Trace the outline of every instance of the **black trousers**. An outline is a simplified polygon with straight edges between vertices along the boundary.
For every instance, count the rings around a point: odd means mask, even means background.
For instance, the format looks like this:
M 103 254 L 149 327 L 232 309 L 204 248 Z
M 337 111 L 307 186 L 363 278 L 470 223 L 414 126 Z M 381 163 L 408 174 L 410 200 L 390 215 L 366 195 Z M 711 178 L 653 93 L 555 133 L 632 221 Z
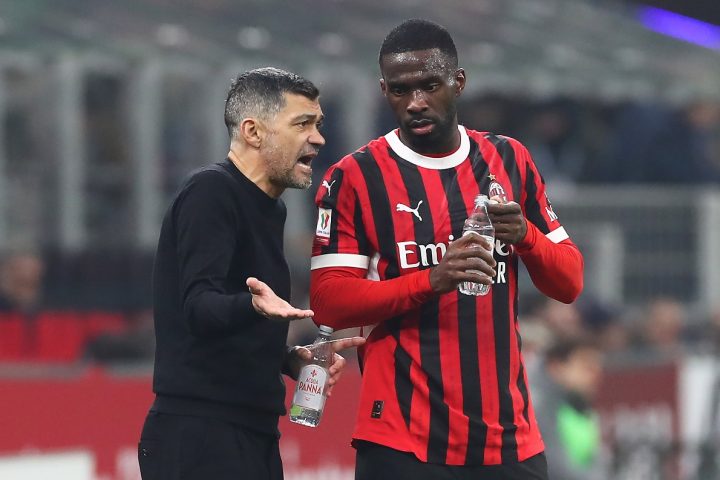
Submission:
M 510 480 L 548 480 L 547 465 L 546 459 L 543 453 L 534 456 L 522 462 L 504 465 L 476 466 L 453 466 L 425 463 L 420 461 L 411 453 L 403 452 L 373 443 L 363 442 L 357 442 L 355 480 Z
M 138 449 L 138 456 L 142 480 L 282 480 L 283 476 L 278 439 L 275 435 L 258 433 L 234 424 L 211 418 L 166 414 L 151 411 L 145 421 Z

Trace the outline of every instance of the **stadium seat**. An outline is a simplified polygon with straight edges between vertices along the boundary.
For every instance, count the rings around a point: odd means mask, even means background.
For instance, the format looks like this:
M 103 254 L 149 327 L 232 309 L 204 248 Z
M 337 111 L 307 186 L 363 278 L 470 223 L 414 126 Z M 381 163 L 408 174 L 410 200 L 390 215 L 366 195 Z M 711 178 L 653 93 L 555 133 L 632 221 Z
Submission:
M 27 326 L 21 314 L 14 313 L 0 313 L 0 361 L 21 361 L 26 354 Z
M 71 362 L 79 359 L 82 353 L 86 338 L 85 320 L 79 312 L 44 312 L 38 315 L 35 327 L 35 354 L 33 360 L 47 362 Z

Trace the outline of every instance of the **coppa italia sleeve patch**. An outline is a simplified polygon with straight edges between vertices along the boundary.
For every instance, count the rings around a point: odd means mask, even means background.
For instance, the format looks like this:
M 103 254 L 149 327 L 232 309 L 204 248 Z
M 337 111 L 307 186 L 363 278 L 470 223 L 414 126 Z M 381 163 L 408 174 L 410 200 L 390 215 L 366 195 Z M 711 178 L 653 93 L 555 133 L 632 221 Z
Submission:
M 318 210 L 318 219 L 316 229 L 316 242 L 323 245 L 328 245 L 330 241 L 331 221 L 332 213 L 332 209 L 320 208 Z

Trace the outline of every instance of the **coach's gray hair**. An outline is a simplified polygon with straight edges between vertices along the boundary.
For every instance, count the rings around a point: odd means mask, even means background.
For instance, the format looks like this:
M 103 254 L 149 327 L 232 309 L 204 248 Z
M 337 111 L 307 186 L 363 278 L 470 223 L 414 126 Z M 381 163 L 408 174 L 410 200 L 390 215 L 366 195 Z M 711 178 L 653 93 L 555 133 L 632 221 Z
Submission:
M 296 74 L 272 67 L 265 67 L 248 71 L 241 74 L 233 80 L 226 99 L 224 117 L 226 126 L 231 139 L 235 134 L 235 130 L 245 118 L 254 117 L 266 120 L 272 119 L 285 105 L 284 93 L 292 93 L 302 95 L 312 100 L 318 99 L 319 91 L 312 82 Z

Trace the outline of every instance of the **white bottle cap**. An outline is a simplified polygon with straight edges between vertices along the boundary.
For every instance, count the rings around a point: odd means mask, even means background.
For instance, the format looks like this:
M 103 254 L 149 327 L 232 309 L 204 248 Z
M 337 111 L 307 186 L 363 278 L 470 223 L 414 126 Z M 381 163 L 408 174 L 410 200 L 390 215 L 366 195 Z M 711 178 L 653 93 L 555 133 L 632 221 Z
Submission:
M 328 326 L 324 325 L 320 325 L 319 328 L 320 332 L 327 335 L 331 335 L 333 333 L 334 329 Z
M 489 198 L 484 194 L 478 194 L 475 199 L 475 205 L 485 204 L 489 203 Z

